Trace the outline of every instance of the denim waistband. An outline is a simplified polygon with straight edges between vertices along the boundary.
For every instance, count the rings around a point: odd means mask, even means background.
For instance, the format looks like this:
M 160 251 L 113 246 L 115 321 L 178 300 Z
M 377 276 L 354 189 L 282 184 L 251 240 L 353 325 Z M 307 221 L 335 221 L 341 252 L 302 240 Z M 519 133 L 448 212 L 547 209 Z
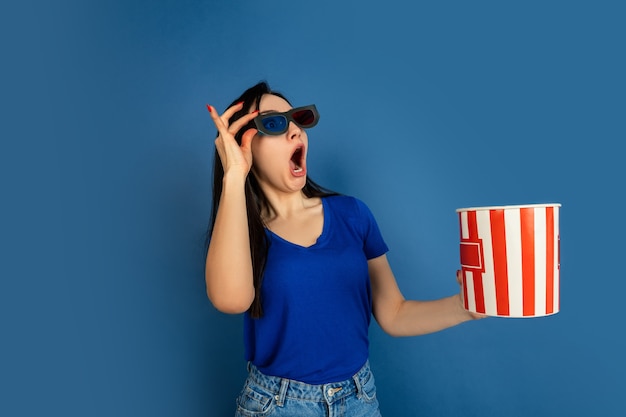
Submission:
M 249 377 L 250 380 L 272 393 L 279 406 L 281 406 L 285 398 L 331 403 L 354 393 L 361 397 L 363 384 L 369 380 L 371 371 L 368 360 L 359 371 L 349 379 L 339 382 L 317 385 L 313 385 L 285 378 L 265 375 L 256 368 L 252 363 L 248 363 Z

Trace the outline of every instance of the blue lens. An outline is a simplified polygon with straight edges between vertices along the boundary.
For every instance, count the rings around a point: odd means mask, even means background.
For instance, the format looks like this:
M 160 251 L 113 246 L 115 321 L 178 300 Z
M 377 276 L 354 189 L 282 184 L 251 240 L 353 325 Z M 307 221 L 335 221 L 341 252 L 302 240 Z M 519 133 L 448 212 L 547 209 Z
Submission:
M 281 132 L 285 130 L 287 125 L 287 120 L 284 116 L 280 115 L 275 115 L 273 116 L 269 116 L 262 119 L 262 123 L 265 129 L 269 132 Z

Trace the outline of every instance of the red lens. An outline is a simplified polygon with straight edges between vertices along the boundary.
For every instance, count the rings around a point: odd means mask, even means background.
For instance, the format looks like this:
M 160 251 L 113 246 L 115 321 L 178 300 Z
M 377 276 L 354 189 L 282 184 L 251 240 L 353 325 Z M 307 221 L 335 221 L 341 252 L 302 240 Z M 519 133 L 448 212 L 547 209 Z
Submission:
M 315 120 L 315 116 L 312 110 L 308 109 L 304 109 L 293 113 L 292 117 L 297 123 L 303 127 L 309 126 L 313 124 Z

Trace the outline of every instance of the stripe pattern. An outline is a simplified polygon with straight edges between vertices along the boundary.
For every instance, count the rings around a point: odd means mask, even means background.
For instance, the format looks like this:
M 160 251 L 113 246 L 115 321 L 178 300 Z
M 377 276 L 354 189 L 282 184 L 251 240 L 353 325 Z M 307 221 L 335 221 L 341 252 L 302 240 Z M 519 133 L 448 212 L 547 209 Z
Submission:
M 460 248 L 461 268 L 463 273 L 462 290 L 464 306 L 467 310 L 492 316 L 515 317 L 534 317 L 550 315 L 558 312 L 560 308 L 559 290 L 560 276 L 559 205 L 506 206 L 484 209 L 458 209 L 461 237 Z

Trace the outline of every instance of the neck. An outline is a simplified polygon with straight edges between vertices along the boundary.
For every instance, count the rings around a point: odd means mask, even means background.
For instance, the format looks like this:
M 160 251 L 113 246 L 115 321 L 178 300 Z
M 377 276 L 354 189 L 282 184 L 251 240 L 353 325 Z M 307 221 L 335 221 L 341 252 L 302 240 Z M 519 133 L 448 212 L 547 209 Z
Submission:
M 262 210 L 262 219 L 267 222 L 277 218 L 289 218 L 297 215 L 310 206 L 309 198 L 305 196 L 301 190 L 289 193 L 279 192 L 275 190 L 264 190 L 265 196 L 267 200 L 267 205 Z

